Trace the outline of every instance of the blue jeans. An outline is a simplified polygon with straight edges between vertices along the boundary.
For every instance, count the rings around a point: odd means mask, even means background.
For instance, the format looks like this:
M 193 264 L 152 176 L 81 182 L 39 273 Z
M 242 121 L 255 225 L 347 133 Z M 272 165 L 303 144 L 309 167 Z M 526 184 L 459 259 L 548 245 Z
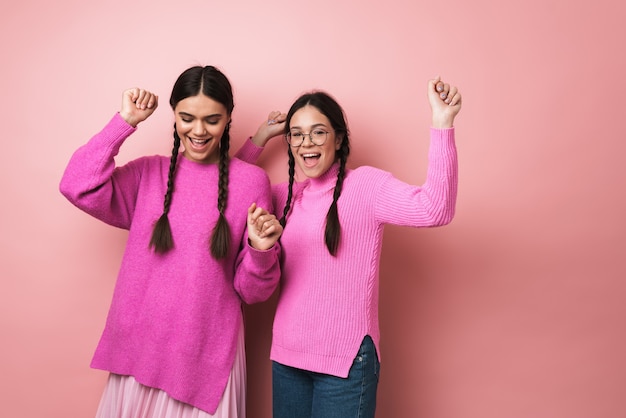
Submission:
M 374 344 L 370 336 L 366 336 L 363 341 L 356 357 L 353 362 L 347 378 L 342 378 L 330 375 L 308 371 L 287 366 L 273 361 L 272 368 L 273 392 L 273 418 L 374 418 L 376 405 L 376 395 L 380 369 L 380 365 Z

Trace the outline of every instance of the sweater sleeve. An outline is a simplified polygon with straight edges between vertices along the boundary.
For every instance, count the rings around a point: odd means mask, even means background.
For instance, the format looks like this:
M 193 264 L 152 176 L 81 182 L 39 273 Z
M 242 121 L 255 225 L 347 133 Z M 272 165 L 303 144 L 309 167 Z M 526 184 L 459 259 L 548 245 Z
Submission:
M 247 229 L 237 260 L 234 284 L 236 290 L 244 302 L 250 304 L 261 302 L 267 300 L 277 287 L 280 277 L 280 260 L 281 248 L 279 242 L 275 243 L 273 247 L 265 251 L 257 250 L 248 244 Z M 263 172 L 263 180 L 254 185 L 256 195 L 255 201 L 259 207 L 263 207 L 271 213 L 273 209 L 270 185 L 268 176 Z
M 65 170 L 60 183 L 60 192 L 75 206 L 89 214 L 113 226 L 128 229 L 132 218 L 139 179 L 139 174 L 135 164 L 130 164 L 116 169 L 114 159 L 125 139 L 133 133 L 136 129 L 125 122 L 117 112 L 107 125 L 86 144 L 80 147 L 72 156 Z
M 454 132 L 454 128 L 444 129 L 431 128 L 431 142 L 429 152 L 429 164 L 425 183 L 421 186 L 414 186 L 402 182 L 390 175 L 381 183 L 376 195 L 376 217 L 380 222 L 415 227 L 430 227 L 446 225 L 451 222 L 454 216 L 457 193 L 458 177 L 458 166 Z
M 247 243 L 245 249 L 241 251 L 235 275 L 235 289 L 245 303 L 250 304 L 261 302 L 266 300 L 272 295 L 278 284 L 280 276 L 280 246 L 278 242 L 271 248 L 264 251 L 256 250 Z
M 264 148 L 256 145 L 251 141 L 251 137 L 249 137 L 235 154 L 234 157 L 242 160 L 249 163 L 254 164 L 258 159 L 263 151 Z

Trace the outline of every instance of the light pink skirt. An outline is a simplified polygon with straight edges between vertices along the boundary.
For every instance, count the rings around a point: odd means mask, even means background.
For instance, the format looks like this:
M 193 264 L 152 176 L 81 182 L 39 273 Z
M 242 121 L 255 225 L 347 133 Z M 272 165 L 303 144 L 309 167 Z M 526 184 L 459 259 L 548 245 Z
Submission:
M 246 367 L 245 346 L 243 325 L 240 325 L 235 361 L 222 398 L 216 411 L 213 415 L 187 404 L 171 398 L 162 390 L 141 385 L 131 376 L 124 376 L 110 373 L 97 413 L 95 418 L 242 418 L 246 416 L 245 406 L 246 392 Z

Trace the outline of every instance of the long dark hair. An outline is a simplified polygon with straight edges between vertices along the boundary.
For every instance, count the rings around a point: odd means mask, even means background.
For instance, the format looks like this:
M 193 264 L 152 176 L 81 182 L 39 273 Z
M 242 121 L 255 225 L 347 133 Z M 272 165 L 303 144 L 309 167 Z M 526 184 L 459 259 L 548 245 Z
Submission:
M 224 105 L 228 114 L 232 114 L 234 102 L 231 84 L 224 74 L 212 66 L 194 66 L 184 71 L 175 82 L 170 98 L 170 104 L 173 110 L 179 102 L 187 98 L 202 94 Z M 217 206 L 219 213 L 219 218 L 213 230 L 209 245 L 210 251 L 214 258 L 219 259 L 227 257 L 230 241 L 230 228 L 225 216 L 225 212 L 228 195 L 228 176 L 230 139 L 229 135 L 230 125 L 229 121 L 220 140 L 219 155 L 219 173 Z M 155 224 L 149 246 L 157 253 L 166 253 L 175 246 L 168 217 L 174 187 L 174 179 L 181 140 L 174 125 L 174 144 L 171 156 L 168 175 L 167 190 L 165 195 L 163 213 Z
M 339 247 L 341 228 L 338 215 L 337 202 L 341 193 L 346 170 L 346 163 L 350 152 L 349 133 L 344 112 L 336 100 L 326 93 L 321 91 L 315 91 L 301 95 L 292 105 L 286 117 L 285 132 L 289 132 L 291 120 L 295 112 L 308 105 L 313 106 L 328 118 L 337 137 L 341 139 L 341 144 L 336 153 L 336 158 L 339 162 L 339 170 L 333 196 L 333 201 L 326 216 L 325 241 L 327 248 L 331 255 L 335 256 Z M 288 146 L 289 166 L 288 196 L 280 222 L 285 228 L 292 201 L 295 170 L 295 160 L 290 146 Z

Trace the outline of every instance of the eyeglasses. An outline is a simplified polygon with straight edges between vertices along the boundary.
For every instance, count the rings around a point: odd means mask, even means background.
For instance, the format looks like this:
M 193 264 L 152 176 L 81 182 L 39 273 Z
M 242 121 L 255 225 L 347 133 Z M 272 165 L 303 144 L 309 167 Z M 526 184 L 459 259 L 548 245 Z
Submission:
M 321 146 L 326 142 L 329 132 L 320 129 L 316 129 L 307 134 L 308 133 L 296 132 L 288 132 L 285 136 L 286 141 L 293 147 L 300 147 L 304 142 L 306 136 L 308 136 L 310 140 L 313 145 Z

